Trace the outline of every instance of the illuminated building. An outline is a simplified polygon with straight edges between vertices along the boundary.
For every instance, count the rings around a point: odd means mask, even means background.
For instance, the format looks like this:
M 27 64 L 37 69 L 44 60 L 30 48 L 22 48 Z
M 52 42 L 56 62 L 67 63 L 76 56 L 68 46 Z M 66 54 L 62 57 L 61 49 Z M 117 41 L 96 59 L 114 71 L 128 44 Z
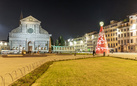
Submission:
M 1 50 L 9 50 L 10 48 L 8 42 L 4 41 L 0 41 L 0 52 L 1 54 Z
M 118 34 L 119 28 L 122 23 L 122 21 L 118 22 L 113 20 L 111 22 L 110 20 L 110 25 L 104 26 L 104 30 L 106 37 L 106 38 L 108 45 L 109 49 L 113 49 L 116 53 L 118 50 Z
M 113 48 L 115 52 L 137 52 L 137 14 L 135 14 L 128 16 L 128 17 L 127 21 L 118 21 L 120 22 L 114 21 L 115 20 L 110 21 L 110 25 L 105 26 L 104 29 L 108 44 L 108 45 L 109 48 Z
M 85 51 L 86 52 L 90 51 L 88 52 L 95 50 L 96 45 L 98 36 L 98 33 L 96 31 L 92 31 L 94 32 L 87 33 L 83 36 L 71 39 L 68 39 L 68 46 L 73 46 L 75 49 L 75 51 L 80 52 Z
M 35 18 L 31 16 L 29 16 L 20 20 L 21 23 L 20 26 L 15 29 L 12 30 L 9 34 L 9 41 L 10 49 L 15 50 L 21 51 L 23 50 L 35 52 L 39 51 L 44 52 L 48 52 L 49 50 L 49 41 L 51 34 L 50 34 L 45 30 L 42 28 L 40 24 L 41 24 L 41 21 L 40 21 Z

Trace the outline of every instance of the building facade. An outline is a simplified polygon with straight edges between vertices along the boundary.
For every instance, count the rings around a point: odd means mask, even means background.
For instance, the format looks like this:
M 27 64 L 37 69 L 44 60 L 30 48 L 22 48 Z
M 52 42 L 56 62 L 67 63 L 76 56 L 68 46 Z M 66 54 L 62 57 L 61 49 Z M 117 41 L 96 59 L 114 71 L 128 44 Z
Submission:
M 29 16 L 20 20 L 21 23 L 20 26 L 15 29 L 12 30 L 9 34 L 9 41 L 10 49 L 14 50 L 18 50 L 20 52 L 23 50 L 34 52 L 40 51 L 43 52 L 48 52 L 49 50 L 49 43 L 51 34 L 50 34 L 45 30 L 42 28 L 40 24 L 41 24 L 41 22 L 35 18 L 31 16 Z
M 80 52 L 90 52 L 94 50 L 95 50 L 95 48 L 97 43 L 98 33 L 96 31 L 92 31 L 94 32 L 87 33 L 81 37 L 74 38 L 72 39 L 68 39 L 68 46 L 73 46 L 75 49 L 75 51 Z
M 9 50 L 10 48 L 8 42 L 4 41 L 0 41 L 0 52 L 1 54 L 1 50 Z
M 114 21 L 115 20 L 110 21 L 110 25 L 105 26 L 104 29 L 109 48 L 113 48 L 115 52 L 137 52 L 137 14 L 132 14 L 134 15 L 129 15 L 127 21 L 118 21 L 120 22 Z

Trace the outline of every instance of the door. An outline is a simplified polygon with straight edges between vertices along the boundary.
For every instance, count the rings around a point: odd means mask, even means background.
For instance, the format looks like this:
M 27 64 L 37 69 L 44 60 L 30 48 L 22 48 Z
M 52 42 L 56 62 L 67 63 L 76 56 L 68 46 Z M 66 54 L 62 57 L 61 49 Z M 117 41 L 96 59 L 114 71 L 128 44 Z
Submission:
M 28 51 L 32 51 L 32 46 L 29 46 Z

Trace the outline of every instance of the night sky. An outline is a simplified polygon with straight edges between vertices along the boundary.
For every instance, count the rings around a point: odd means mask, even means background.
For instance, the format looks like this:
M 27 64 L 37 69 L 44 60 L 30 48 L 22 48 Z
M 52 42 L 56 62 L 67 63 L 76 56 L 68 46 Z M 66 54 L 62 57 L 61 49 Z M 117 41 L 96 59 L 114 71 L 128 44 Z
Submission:
M 43 29 L 47 30 L 50 34 L 52 34 L 54 40 L 58 38 L 61 35 L 66 39 L 84 35 L 86 33 L 93 31 L 99 31 L 99 23 L 100 21 L 104 21 L 106 26 L 107 25 L 108 25 L 110 20 L 115 20 L 119 21 L 122 20 L 128 16 L 126 15 L 129 15 L 137 12 L 137 0 L 90 0 L 0 0 L 0 40 L 6 40 L 9 32 L 19 26 L 19 21 L 21 10 L 23 13 L 23 17 L 27 17 L 27 16 L 31 15 L 42 22 L 41 24 L 43 28 Z

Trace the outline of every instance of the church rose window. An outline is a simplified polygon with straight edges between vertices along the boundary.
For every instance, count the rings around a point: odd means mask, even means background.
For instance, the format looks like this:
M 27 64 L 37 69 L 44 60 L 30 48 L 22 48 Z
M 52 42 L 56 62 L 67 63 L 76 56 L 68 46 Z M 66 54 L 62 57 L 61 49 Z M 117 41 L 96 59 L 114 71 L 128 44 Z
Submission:
M 33 33 L 33 29 L 31 28 L 29 28 L 28 31 L 28 33 Z

